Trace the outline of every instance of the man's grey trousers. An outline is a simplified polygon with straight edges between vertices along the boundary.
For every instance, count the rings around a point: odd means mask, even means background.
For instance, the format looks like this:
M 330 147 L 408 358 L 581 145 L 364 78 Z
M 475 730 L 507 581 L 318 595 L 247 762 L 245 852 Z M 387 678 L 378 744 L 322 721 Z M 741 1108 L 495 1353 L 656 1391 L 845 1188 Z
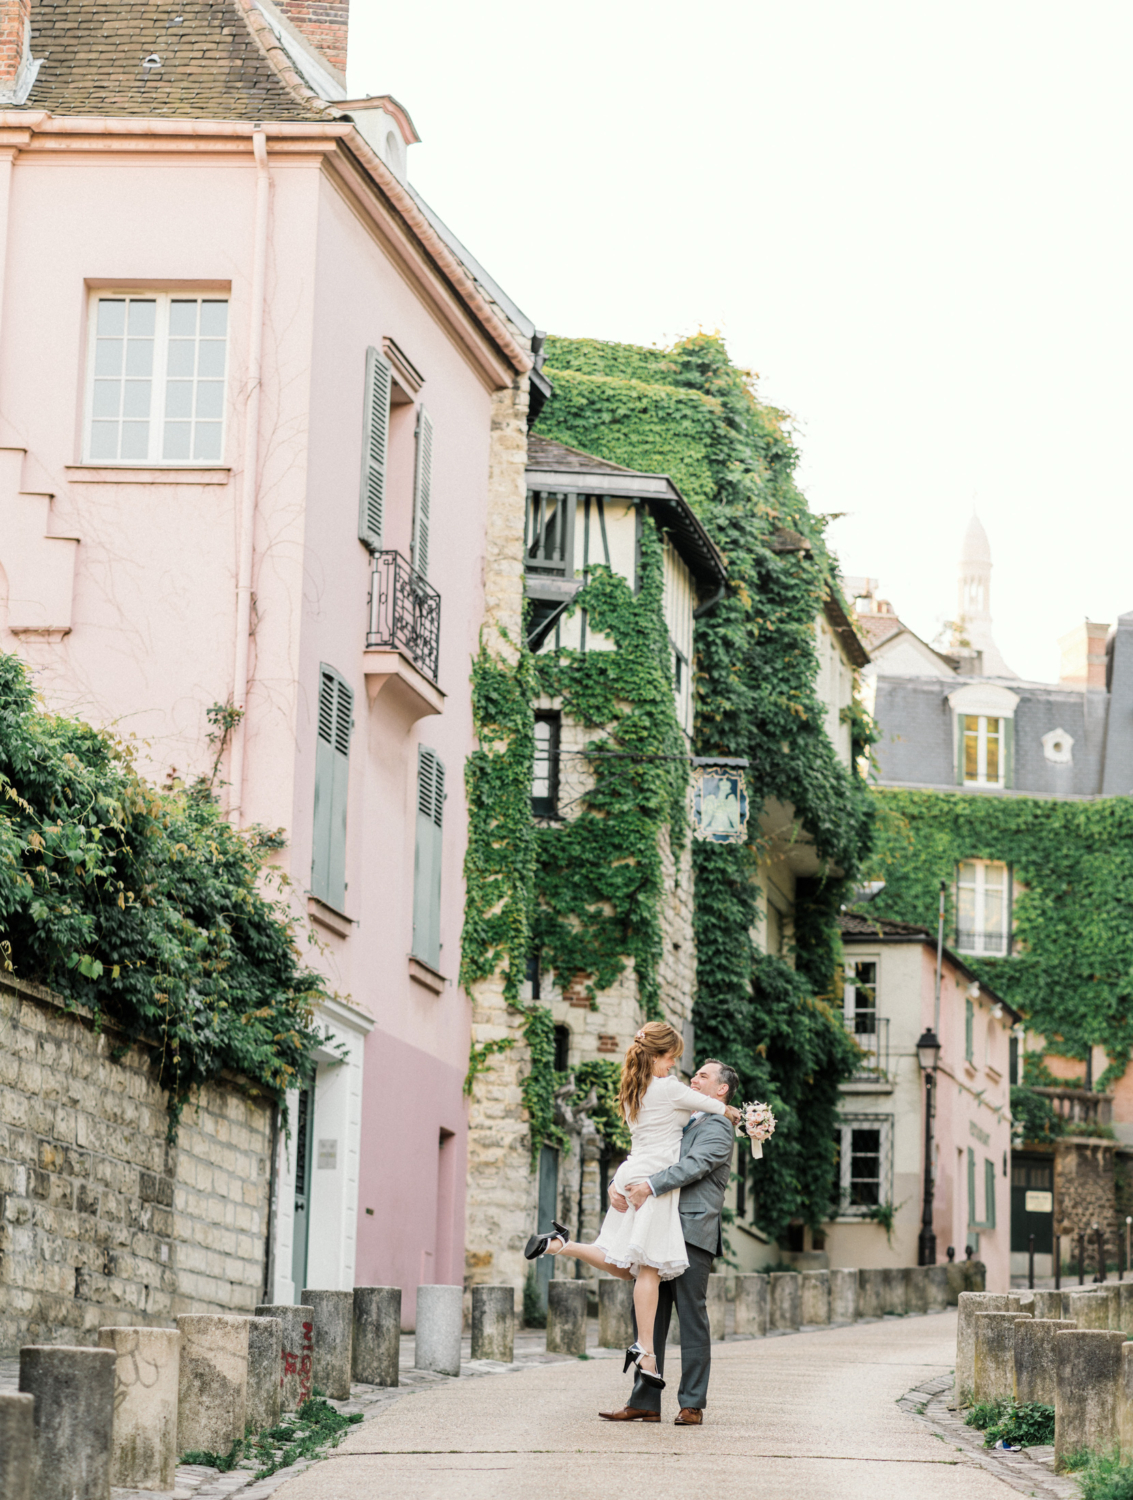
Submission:
M 654 1345 L 659 1373 L 664 1374 L 665 1347 L 673 1306 L 675 1301 L 680 1324 L 681 1377 L 678 1393 L 679 1407 L 705 1409 L 711 1362 L 711 1335 L 706 1303 L 707 1284 L 715 1258 L 698 1246 L 686 1245 L 691 1265 L 680 1277 L 661 1282 L 654 1332 Z M 638 1373 L 628 1404 L 632 1408 L 649 1411 L 661 1411 L 661 1392 L 641 1379 Z

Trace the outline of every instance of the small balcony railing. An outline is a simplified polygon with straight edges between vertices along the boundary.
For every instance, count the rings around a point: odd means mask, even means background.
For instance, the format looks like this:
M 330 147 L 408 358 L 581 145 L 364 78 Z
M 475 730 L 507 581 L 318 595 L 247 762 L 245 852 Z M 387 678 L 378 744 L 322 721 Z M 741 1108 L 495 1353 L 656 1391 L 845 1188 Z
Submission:
M 1054 1111 L 1066 1121 L 1090 1126 L 1094 1125 L 1107 1126 L 1112 1125 L 1113 1095 L 1073 1087 L 1037 1086 L 1030 1091 L 1048 1099 Z
M 879 1016 L 874 1011 L 843 1017 L 843 1025 L 863 1054 L 859 1059 L 853 1077 L 853 1081 L 882 1081 L 887 1079 L 889 1071 L 889 1018 Z
M 985 931 L 962 928 L 957 929 L 957 951 L 964 954 L 994 956 L 1005 956 L 1009 951 L 1009 936 L 1004 930 Z
M 426 677 L 436 683 L 438 676 L 441 597 L 438 592 L 396 550 L 374 553 L 369 604 L 369 624 L 366 641 L 367 648 L 396 650 L 405 654 Z

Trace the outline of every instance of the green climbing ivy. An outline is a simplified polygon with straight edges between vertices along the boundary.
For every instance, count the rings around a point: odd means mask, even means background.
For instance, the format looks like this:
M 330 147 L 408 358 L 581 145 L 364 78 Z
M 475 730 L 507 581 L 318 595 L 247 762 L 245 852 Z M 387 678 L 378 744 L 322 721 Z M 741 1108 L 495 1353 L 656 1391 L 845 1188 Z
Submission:
M 793 805 L 801 832 L 814 843 L 818 874 L 798 882 L 794 965 L 755 950 L 750 935 L 758 916 L 761 845 L 754 827 L 750 846 L 695 846 L 698 995 L 695 1012 L 698 1058 L 714 1055 L 738 1067 L 746 1094 L 771 1098 L 779 1118 L 775 1150 L 765 1155 L 758 1180 L 760 1225 L 775 1236 L 794 1218 L 817 1224 L 827 1218 L 834 1187 L 833 1127 L 840 1081 L 853 1071 L 855 1052 L 831 1003 L 842 961 L 835 918 L 870 843 L 872 808 L 869 790 L 854 770 L 841 765 L 825 729 L 825 710 L 816 693 L 815 619 L 838 584 L 835 564 L 823 540 L 823 520 L 810 513 L 794 479 L 797 454 L 784 414 L 758 400 L 752 376 L 732 364 L 720 337 L 700 333 L 665 351 L 553 338 L 547 341 L 547 370 L 556 390 L 538 422 L 539 432 L 612 461 L 673 477 L 726 557 L 730 581 L 724 599 L 697 623 L 696 753 L 749 758 L 748 784 L 753 809 L 769 797 Z M 866 754 L 875 731 L 858 705 L 848 713 L 854 756 Z
M 1123 1074 L 1133 1049 L 1133 799 L 1119 798 L 1076 801 L 1020 796 L 1003 797 L 879 788 L 879 836 L 867 872 L 887 884 L 872 905 L 880 915 L 935 926 L 940 880 L 947 882 L 947 932 L 955 933 L 955 873 L 960 860 L 978 858 L 1002 861 L 1012 866 L 1015 882 L 1013 953 L 1004 957 L 966 957 L 965 962 L 995 992 L 1026 1017 L 1028 1026 L 1045 1036 L 1052 1050 L 1084 1061 L 1091 1046 L 1104 1046 L 1110 1064 L 1094 1085 L 1104 1089 Z
M 0 656 L 0 968 L 42 984 L 120 1027 L 130 1040 L 150 1044 L 169 1096 L 172 1129 L 188 1092 L 231 1068 L 254 1080 L 281 1102 L 321 1041 L 312 1006 L 327 994 L 322 976 L 302 963 L 289 910 L 276 894 L 287 880 L 261 860 L 265 830 L 237 831 L 221 816 L 206 783 L 160 790 L 142 780 L 124 744 L 82 722 L 40 710 L 26 670 L 14 656 Z

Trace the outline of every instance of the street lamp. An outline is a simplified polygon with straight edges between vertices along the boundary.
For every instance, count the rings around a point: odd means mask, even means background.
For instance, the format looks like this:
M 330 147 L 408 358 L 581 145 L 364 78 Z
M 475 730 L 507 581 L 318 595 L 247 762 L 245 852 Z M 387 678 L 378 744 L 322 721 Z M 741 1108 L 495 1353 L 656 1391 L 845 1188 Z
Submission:
M 916 1044 L 918 1060 L 925 1076 L 926 1092 L 924 1191 L 921 1228 L 918 1241 L 918 1264 L 924 1266 L 936 1264 L 936 1244 L 933 1226 L 933 1173 L 932 1169 L 935 1073 L 941 1045 L 936 1033 L 930 1026 L 923 1033 Z

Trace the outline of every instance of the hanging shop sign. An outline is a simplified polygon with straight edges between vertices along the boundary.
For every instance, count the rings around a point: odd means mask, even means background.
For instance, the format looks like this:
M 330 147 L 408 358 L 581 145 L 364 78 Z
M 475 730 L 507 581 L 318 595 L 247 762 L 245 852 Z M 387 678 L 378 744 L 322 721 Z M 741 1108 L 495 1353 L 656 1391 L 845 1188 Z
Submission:
M 693 835 L 698 840 L 732 844 L 743 843 L 747 838 L 748 802 L 744 771 L 695 765 L 691 774 L 692 808 L 691 818 Z

